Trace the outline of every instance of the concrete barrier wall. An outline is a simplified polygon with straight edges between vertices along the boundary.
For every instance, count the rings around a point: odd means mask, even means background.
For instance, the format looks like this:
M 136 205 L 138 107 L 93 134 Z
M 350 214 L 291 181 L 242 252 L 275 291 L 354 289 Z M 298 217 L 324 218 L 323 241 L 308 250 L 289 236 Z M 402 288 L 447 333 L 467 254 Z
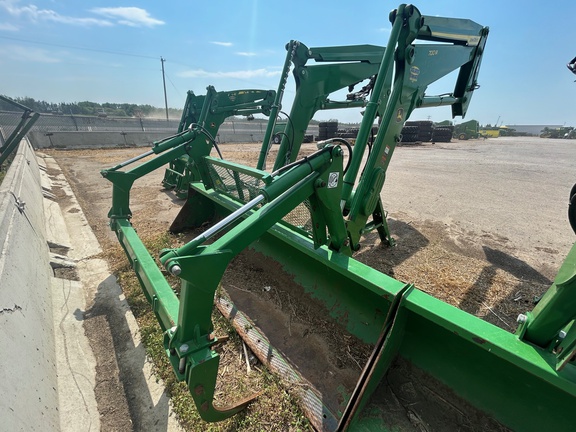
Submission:
M 138 146 L 150 147 L 154 141 L 158 141 L 172 134 L 164 132 L 60 132 L 52 132 L 30 131 L 28 136 L 34 148 L 39 149 L 48 148 L 71 149 L 117 148 L 118 147 L 140 147 Z
M 179 124 L 179 120 L 173 120 L 141 118 L 118 117 L 101 118 L 90 116 L 56 116 L 42 113 L 28 135 L 34 147 L 38 149 L 45 148 L 79 149 L 121 147 L 150 146 L 152 142 L 176 134 Z M 249 143 L 262 142 L 266 130 L 267 124 L 264 119 L 258 119 L 251 121 L 241 118 L 231 117 L 220 126 L 218 134 L 214 137 L 217 143 Z M 12 132 L 21 119 L 21 112 L 0 112 L 0 124 L 8 135 Z M 320 134 L 318 124 L 311 124 L 307 127 L 306 134 L 316 137 Z M 342 124 L 342 127 L 359 127 L 359 124 Z
M 50 280 L 53 275 L 49 262 L 49 250 L 47 246 L 39 170 L 33 150 L 27 141 L 23 140 L 0 188 L 0 395 L 0 429 L 8 431 L 51 431 L 60 429 L 58 403 L 56 360 Z
M 85 149 L 131 147 L 150 147 L 154 141 L 158 141 L 175 134 L 175 131 L 152 132 L 94 131 L 59 131 L 49 132 L 38 130 L 32 130 L 27 134 L 34 148 L 39 149 L 47 148 L 66 149 Z M 265 125 L 261 123 L 254 124 L 247 122 L 243 123 L 224 123 L 215 138 L 217 143 L 241 143 L 260 142 L 264 139 Z M 317 137 L 318 131 L 318 126 L 311 126 L 306 133 Z

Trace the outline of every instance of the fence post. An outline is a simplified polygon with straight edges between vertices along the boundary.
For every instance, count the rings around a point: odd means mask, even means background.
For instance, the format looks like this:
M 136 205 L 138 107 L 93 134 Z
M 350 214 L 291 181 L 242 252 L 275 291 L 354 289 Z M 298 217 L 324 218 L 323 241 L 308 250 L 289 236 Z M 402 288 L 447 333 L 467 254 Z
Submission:
M 70 119 L 71 118 L 73 122 L 77 132 L 78 130 L 79 132 L 79 128 L 76 120 L 71 111 Z

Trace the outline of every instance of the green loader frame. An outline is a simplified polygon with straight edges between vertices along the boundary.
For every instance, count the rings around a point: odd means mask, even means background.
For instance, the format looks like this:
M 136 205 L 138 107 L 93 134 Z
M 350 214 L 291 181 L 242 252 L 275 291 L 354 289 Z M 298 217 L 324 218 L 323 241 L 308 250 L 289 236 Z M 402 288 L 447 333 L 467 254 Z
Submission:
M 400 426 L 378 402 L 393 360 L 399 360 L 445 388 L 470 408 L 513 430 L 572 430 L 570 411 L 576 401 L 576 370 L 574 364 L 576 346 L 574 281 L 576 274 L 576 248 L 570 252 L 553 285 L 534 310 L 520 317 L 517 334 L 509 333 L 354 260 L 364 234 L 376 230 L 383 242 L 393 244 L 380 196 L 390 162 L 405 121 L 416 108 L 450 105 L 454 116 L 465 116 L 474 90 L 489 29 L 469 20 L 424 16 L 412 5 L 401 5 L 389 15 L 392 27 L 387 47 L 368 45 L 310 48 L 297 41 L 290 41 L 278 89 L 218 92 L 211 86 L 203 97 L 189 93 L 178 134 L 154 144 L 150 152 L 101 172 L 114 185 L 110 222 L 133 267 L 163 331 L 165 348 L 177 378 L 186 382 L 201 416 L 207 421 L 219 421 L 237 413 L 254 399 L 250 397 L 230 407 L 214 407 L 214 393 L 219 361 L 211 317 L 216 290 L 231 260 L 248 247 L 280 264 L 283 270 L 349 334 L 375 347 L 356 386 L 338 405 L 329 405 L 320 397 L 317 412 L 310 417 L 317 430 L 399 430 Z M 130 189 L 137 179 L 169 163 L 163 183 L 188 199 L 170 229 L 174 232 L 211 225 L 208 229 L 180 248 L 162 251 L 159 258 L 163 269 L 181 280 L 180 296 L 176 295 L 131 225 Z M 227 116 L 259 114 L 270 116 L 256 167 L 249 167 L 211 156 L 218 129 Z M 298 156 L 309 121 L 320 110 L 354 107 L 365 109 L 355 146 L 340 138 L 319 143 L 320 150 L 304 158 Z M 269 172 L 266 168 L 282 98 L 291 70 L 296 84 L 296 93 L 277 155 Z M 459 71 L 452 91 L 433 97 L 425 93 L 429 84 L 454 71 Z M 368 81 L 361 91 L 351 92 L 344 101 L 331 100 L 332 93 Z M 129 170 L 123 169 L 149 155 L 156 157 Z M 375 139 L 370 135 L 375 122 L 379 124 Z M 247 339 L 257 329 L 245 331 Z

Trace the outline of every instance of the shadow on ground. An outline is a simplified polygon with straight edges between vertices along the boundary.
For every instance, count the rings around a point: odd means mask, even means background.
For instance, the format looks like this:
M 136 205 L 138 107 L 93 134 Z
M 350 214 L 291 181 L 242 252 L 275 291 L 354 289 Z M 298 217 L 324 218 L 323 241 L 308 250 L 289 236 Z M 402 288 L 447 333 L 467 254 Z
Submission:
M 101 414 L 101 430 L 112 431 L 128 431 L 132 430 L 163 431 L 168 430 L 169 403 L 168 397 L 164 394 L 154 400 L 150 392 L 144 373 L 144 365 L 146 361 L 146 354 L 143 345 L 135 346 L 126 316 L 128 309 L 126 302 L 120 299 L 121 293 L 114 276 L 111 275 L 99 284 L 93 305 L 84 314 L 84 328 L 89 339 L 93 341 L 92 345 L 97 362 L 96 371 L 96 386 L 95 391 L 99 410 Z M 106 414 L 114 412 L 112 416 Z
M 487 301 L 488 291 L 493 284 L 499 269 L 511 275 L 518 281 L 507 297 L 502 300 L 494 307 L 490 309 L 491 315 L 486 315 L 485 319 L 494 324 L 501 326 L 500 322 L 504 322 L 507 328 L 512 329 L 513 325 L 502 318 L 501 315 L 512 316 L 531 310 L 534 306 L 536 299 L 540 297 L 542 289 L 551 285 L 552 281 L 525 262 L 505 252 L 484 245 L 482 248 L 486 257 L 487 264 L 478 276 L 475 283 L 466 293 L 458 306 L 472 314 L 479 314 Z

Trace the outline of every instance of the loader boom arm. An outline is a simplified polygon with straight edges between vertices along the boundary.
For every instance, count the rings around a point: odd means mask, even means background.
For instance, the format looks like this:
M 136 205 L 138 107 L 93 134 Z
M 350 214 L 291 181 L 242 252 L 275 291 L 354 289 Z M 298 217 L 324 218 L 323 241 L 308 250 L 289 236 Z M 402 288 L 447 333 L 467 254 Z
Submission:
M 286 127 L 273 169 L 277 169 L 296 160 L 307 127 L 314 115 L 320 110 L 357 107 L 365 107 L 361 124 L 351 157 L 351 163 L 345 175 L 342 196 L 343 210 L 347 217 L 348 236 L 353 250 L 358 249 L 361 235 L 366 232 L 368 219 L 373 216 L 380 222 L 369 224 L 370 228 L 378 228 L 383 240 L 391 240 L 382 216 L 384 211 L 379 200 L 387 169 L 400 136 L 403 125 L 415 108 L 451 105 L 453 116 L 464 116 L 474 91 L 478 87 L 477 77 L 488 32 L 487 28 L 468 20 L 423 16 L 415 7 L 402 5 L 390 15 L 392 28 L 387 47 L 368 45 L 310 48 L 292 40 L 288 46 L 288 59 L 292 59 L 296 93 L 289 119 L 290 127 Z M 330 100 L 330 94 L 372 78 L 370 99 L 350 94 L 346 101 Z M 457 69 L 459 73 L 453 90 L 439 96 L 426 95 L 427 86 Z M 378 120 L 379 126 L 375 141 L 371 144 L 370 155 L 366 164 L 362 164 L 373 126 Z M 427 44 L 414 44 L 416 40 L 439 42 Z M 264 159 L 260 157 L 258 168 L 262 168 Z M 288 72 L 286 64 L 282 76 Z

